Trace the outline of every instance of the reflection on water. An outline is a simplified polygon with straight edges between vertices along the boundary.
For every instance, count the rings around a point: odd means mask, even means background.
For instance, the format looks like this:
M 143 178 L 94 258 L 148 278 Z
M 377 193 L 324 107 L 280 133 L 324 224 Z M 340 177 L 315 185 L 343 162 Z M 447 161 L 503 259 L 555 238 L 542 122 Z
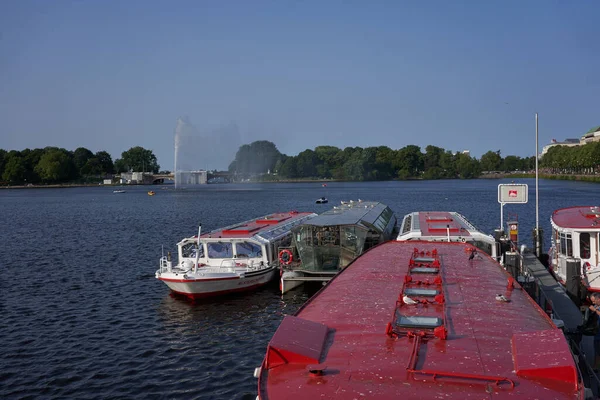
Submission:
M 482 230 L 492 232 L 500 222 L 497 185 L 508 181 L 478 180 L 474 181 L 385 182 L 375 183 L 331 183 L 325 188 L 318 183 L 277 184 L 206 185 L 181 191 L 157 190 L 155 196 L 147 196 L 148 187 L 130 187 L 124 194 L 114 195 L 110 187 L 58 189 L 0 190 L 0 244 L 0 309 L 3 319 L 0 329 L 0 398 L 84 398 L 255 399 L 256 383 L 252 371 L 261 363 L 267 344 L 284 315 L 294 313 L 308 298 L 312 290 L 297 289 L 280 298 L 277 282 L 256 292 L 206 300 L 196 303 L 170 295 L 166 285 L 154 278 L 163 244 L 165 252 L 174 250 L 176 242 L 197 232 L 198 223 L 210 230 L 274 212 L 292 210 L 321 212 L 325 209 L 313 202 L 316 197 L 327 196 L 332 207 L 343 201 L 362 199 L 380 201 L 392 208 L 399 218 L 406 213 L 419 210 L 453 210 L 461 213 Z M 550 214 L 554 209 L 574 205 L 597 204 L 598 185 L 575 182 L 540 181 L 540 221 L 549 248 Z M 525 180 L 530 185 L 529 204 L 505 206 L 505 212 L 519 213 L 521 241 L 530 244 L 535 217 L 534 180 Z

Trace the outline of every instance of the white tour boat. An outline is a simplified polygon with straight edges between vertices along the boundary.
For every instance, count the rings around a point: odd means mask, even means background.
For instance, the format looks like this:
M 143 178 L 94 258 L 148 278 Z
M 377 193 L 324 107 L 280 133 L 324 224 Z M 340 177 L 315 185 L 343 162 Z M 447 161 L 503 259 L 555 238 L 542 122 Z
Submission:
M 292 228 L 318 216 L 314 213 L 290 211 L 268 215 L 202 234 L 200 228 L 197 236 L 186 238 L 177 243 L 178 262 L 174 262 L 169 255 L 161 257 L 160 266 L 156 273 L 156 278 L 162 281 L 174 292 L 194 299 L 255 289 L 271 281 L 279 269 L 278 255 L 281 248 L 289 248 L 292 241 Z
M 484 233 L 477 228 L 462 215 L 456 212 L 448 211 L 422 211 L 410 213 L 404 216 L 402 221 L 397 239 L 399 241 L 421 240 L 426 241 L 462 242 L 471 244 L 497 260 L 500 254 L 499 246 L 494 237 Z
M 551 216 L 552 234 L 552 243 L 549 254 L 549 261 L 550 267 L 558 280 L 565 284 L 567 280 L 569 262 L 580 263 L 580 272 L 574 272 L 580 275 L 582 284 L 592 291 L 600 292 L 600 206 L 576 206 L 555 210 Z

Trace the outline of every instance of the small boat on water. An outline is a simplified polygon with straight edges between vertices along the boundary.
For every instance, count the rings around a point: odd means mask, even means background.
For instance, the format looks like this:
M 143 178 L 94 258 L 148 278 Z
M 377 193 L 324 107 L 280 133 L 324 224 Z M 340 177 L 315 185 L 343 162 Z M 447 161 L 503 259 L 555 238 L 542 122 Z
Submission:
M 318 204 L 323 204 L 328 203 L 328 199 L 326 197 L 322 197 L 318 199 L 314 202 Z
M 150 196 L 154 196 L 155 194 L 155 192 L 153 191 L 148 191 L 147 195 L 148 194 Z
M 215 230 L 202 234 L 200 228 L 197 236 L 188 237 L 177 243 L 177 253 L 178 261 L 174 262 L 169 254 L 160 258 L 159 268 L 156 272 L 156 278 L 162 281 L 174 292 L 194 299 L 256 289 L 272 280 L 279 268 L 279 259 L 293 255 L 289 250 L 292 240 L 292 228 L 318 216 L 314 213 L 292 211 L 272 214 Z
M 564 285 L 568 280 L 567 276 L 573 271 L 569 271 L 569 264 L 575 265 L 580 264 L 580 275 L 581 283 L 591 291 L 600 292 L 600 206 L 577 206 L 555 210 L 551 216 L 552 236 L 552 241 L 549 253 L 549 265 L 557 279 Z M 579 265 L 574 269 L 579 272 Z
M 113 193 L 118 194 L 124 193 L 127 191 L 123 190 L 114 190 Z
M 254 371 L 258 381 L 258 399 L 430 399 L 584 399 L 585 388 L 564 334 L 518 283 L 492 258 L 484 254 L 469 260 L 476 247 L 463 242 L 388 241 L 367 251 L 338 274 L 292 316 L 285 316 L 269 343 L 261 366 Z
M 471 244 L 497 260 L 500 255 L 500 250 L 497 241 L 493 236 L 486 234 L 481 231 L 465 217 L 457 212 L 449 211 L 421 211 L 409 213 L 405 215 L 402 220 L 397 238 L 398 241 L 406 241 L 421 240 L 437 242 L 443 241 L 452 242 L 459 242 Z

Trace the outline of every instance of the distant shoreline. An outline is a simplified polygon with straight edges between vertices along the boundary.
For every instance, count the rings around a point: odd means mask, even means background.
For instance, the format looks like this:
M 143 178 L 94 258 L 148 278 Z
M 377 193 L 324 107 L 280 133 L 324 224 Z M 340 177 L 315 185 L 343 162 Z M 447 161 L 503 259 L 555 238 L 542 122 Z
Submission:
M 121 189 L 128 187 L 135 187 L 140 186 L 151 187 L 174 186 L 172 183 L 166 184 L 138 184 L 110 185 L 96 184 L 56 184 L 34 185 L 0 186 L 0 189 L 44 189 L 93 187 L 97 187 Z M 600 183 L 600 175 L 562 175 L 540 174 L 539 179 L 561 180 L 584 181 L 582 182 Z M 280 180 L 241 182 L 233 182 L 242 184 L 265 183 L 324 183 L 324 184 L 336 182 L 355 182 L 353 181 L 341 181 L 329 179 L 309 179 L 299 180 L 287 179 L 285 180 Z M 518 178 L 535 178 L 535 174 L 526 173 L 520 174 L 486 174 L 473 179 L 495 179 Z M 413 178 L 408 180 L 412 181 L 419 180 L 425 180 L 427 179 Z M 209 184 L 212 185 L 221 185 L 230 183 Z M 433 178 L 429 180 L 435 181 Z

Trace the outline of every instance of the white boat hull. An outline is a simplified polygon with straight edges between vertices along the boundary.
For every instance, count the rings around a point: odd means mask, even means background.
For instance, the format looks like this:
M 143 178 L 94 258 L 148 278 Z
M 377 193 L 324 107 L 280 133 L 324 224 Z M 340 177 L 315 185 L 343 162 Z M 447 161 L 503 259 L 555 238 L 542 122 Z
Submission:
M 284 294 L 293 289 L 303 284 L 303 281 L 299 280 L 292 280 L 290 279 L 299 278 L 303 276 L 303 275 L 293 271 L 285 271 L 280 278 L 280 284 L 281 294 Z
M 270 282 L 275 277 L 276 268 L 272 267 L 256 271 L 249 272 L 242 274 L 232 273 L 209 273 L 203 274 L 201 269 L 195 274 L 186 274 L 184 279 L 181 274 L 177 275 L 174 274 L 162 274 L 157 278 L 162 281 L 174 292 L 195 299 L 221 295 L 252 290 L 262 286 Z

